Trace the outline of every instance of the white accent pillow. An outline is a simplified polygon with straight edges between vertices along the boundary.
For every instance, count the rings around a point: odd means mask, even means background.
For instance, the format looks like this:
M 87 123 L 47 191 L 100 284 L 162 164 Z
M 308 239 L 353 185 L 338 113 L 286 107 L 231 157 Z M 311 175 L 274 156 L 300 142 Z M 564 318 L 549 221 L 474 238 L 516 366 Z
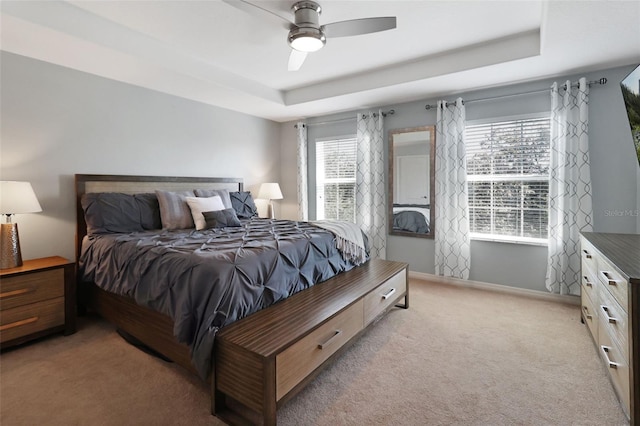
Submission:
M 206 228 L 206 221 L 203 212 L 216 211 L 224 210 L 225 207 L 220 196 L 214 196 L 212 197 L 186 197 L 185 199 L 189 207 L 197 230 L 201 230 Z

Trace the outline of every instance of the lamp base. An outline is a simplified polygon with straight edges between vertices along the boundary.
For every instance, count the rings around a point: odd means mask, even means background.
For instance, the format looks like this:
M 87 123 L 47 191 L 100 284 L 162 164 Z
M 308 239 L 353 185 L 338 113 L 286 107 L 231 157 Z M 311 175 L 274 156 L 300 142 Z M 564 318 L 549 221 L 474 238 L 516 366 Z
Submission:
M 6 269 L 18 267 L 23 265 L 21 254 L 18 231 L 17 223 L 2 223 L 0 226 L 0 269 Z
M 271 219 L 275 219 L 275 214 L 273 202 L 270 199 L 268 206 L 268 210 L 269 218 Z

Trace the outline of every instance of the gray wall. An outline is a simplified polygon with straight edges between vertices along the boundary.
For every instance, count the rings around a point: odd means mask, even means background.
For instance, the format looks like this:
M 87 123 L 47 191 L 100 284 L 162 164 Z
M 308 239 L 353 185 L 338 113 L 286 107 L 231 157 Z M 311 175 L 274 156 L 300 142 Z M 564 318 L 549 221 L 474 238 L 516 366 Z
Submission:
M 640 203 L 640 172 L 635 156 L 619 84 L 635 65 L 622 67 L 473 92 L 456 94 L 444 98 L 452 101 L 459 96 L 468 101 L 483 98 L 547 88 L 556 80 L 562 85 L 567 79 L 574 81 L 583 76 L 590 80 L 596 80 L 602 77 L 608 78 L 608 84 L 591 86 L 590 95 L 590 150 L 593 193 L 594 230 L 598 232 L 633 233 L 640 231 L 640 218 L 637 213 Z M 470 279 L 480 281 L 544 291 L 547 247 L 541 246 L 473 240 L 471 246 L 472 263 Z M 550 109 L 549 92 L 481 102 L 467 102 L 466 112 L 468 121 L 486 118 L 515 116 L 546 111 Z M 412 271 L 434 273 L 434 244 L 432 240 L 388 235 L 387 258 L 408 262 Z M 435 104 L 435 98 L 416 102 L 384 106 L 383 110 L 394 109 L 397 113 L 385 119 L 385 130 L 436 124 L 436 110 L 425 110 L 425 104 Z M 281 131 L 283 160 L 282 178 L 295 176 L 295 158 L 286 155 L 295 145 L 295 133 L 291 123 L 283 123 Z M 355 121 L 314 127 L 310 126 L 309 144 L 312 148 L 314 138 L 341 135 L 355 132 Z M 295 185 L 292 199 L 283 206 L 283 214 L 295 216 Z M 356 115 L 352 113 L 308 119 L 309 123 Z M 310 148 L 310 187 L 313 181 L 311 173 L 314 156 Z
M 1 111 L 1 137 L 0 176 L 2 180 L 25 180 L 31 182 L 43 209 L 42 213 L 18 215 L 22 252 L 25 259 L 55 255 L 75 259 L 75 222 L 74 173 L 197 176 L 227 176 L 244 178 L 246 188 L 257 194 L 260 182 L 277 181 L 280 177 L 279 140 L 281 129 L 275 122 L 179 98 L 16 55 L 2 52 L 0 57 Z

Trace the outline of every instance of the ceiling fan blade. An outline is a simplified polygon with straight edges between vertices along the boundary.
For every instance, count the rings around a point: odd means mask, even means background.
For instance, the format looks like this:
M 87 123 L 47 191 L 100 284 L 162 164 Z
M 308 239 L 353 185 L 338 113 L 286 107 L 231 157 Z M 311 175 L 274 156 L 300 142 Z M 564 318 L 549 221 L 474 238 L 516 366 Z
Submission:
M 259 18 L 266 18 L 279 25 L 285 29 L 290 31 L 296 25 L 288 19 L 256 4 L 243 0 L 221 0 L 224 2 L 236 8 Z
M 321 27 L 327 38 L 334 37 L 339 37 L 352 36 L 377 32 L 388 30 L 396 28 L 396 17 L 377 17 L 373 18 L 367 18 L 343 21 L 327 24 Z
M 299 50 L 292 49 L 289 57 L 288 66 L 288 71 L 296 71 L 300 69 L 305 60 L 307 56 L 307 52 L 297 51 Z

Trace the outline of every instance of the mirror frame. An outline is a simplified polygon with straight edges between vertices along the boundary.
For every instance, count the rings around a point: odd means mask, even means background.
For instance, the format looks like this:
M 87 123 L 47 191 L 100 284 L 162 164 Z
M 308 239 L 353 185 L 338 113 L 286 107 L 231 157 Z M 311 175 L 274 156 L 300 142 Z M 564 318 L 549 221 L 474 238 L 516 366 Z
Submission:
M 389 157 L 388 158 L 388 191 L 388 231 L 389 235 L 408 236 L 413 237 L 433 239 L 435 234 L 435 211 L 434 207 L 435 203 L 435 148 L 436 144 L 435 133 L 435 125 L 424 126 L 408 128 L 394 129 L 390 130 L 388 134 Z M 393 208 L 394 186 L 394 135 L 405 133 L 419 132 L 424 131 L 428 132 L 430 136 L 429 159 L 429 165 L 430 169 L 428 185 L 429 185 L 429 203 L 430 221 L 429 226 L 430 232 L 425 234 L 406 231 L 393 230 Z

